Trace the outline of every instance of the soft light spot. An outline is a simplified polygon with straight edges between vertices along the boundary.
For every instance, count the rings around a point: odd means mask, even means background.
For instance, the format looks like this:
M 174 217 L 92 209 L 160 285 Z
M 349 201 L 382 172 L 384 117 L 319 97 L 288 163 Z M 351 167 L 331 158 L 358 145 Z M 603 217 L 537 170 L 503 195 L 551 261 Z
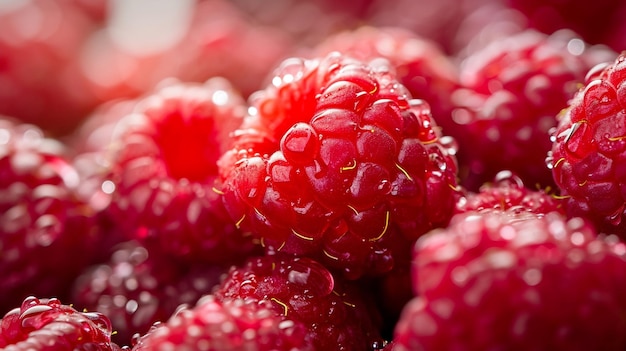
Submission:
M 213 95 L 211 99 L 214 104 L 217 105 L 222 106 L 227 104 L 228 103 L 229 97 L 227 92 L 222 90 L 217 90 Z
M 186 34 L 193 15 L 195 0 L 180 0 L 176 1 L 162 0 L 115 0 L 110 2 L 107 29 L 114 43 L 127 52 L 133 55 L 142 56 L 162 52 L 174 46 L 183 39 Z
M 513 267 L 516 264 L 517 260 L 516 256 L 512 253 L 508 251 L 503 250 L 499 250 L 486 253 L 484 259 L 489 262 L 490 266 L 496 269 L 505 269 Z
M 133 300 L 129 300 L 126 304 L 125 308 L 127 313 L 133 314 L 133 313 L 137 311 L 138 307 L 138 305 L 137 301 Z
M 6 129 L 0 129 L 0 144 L 6 144 L 9 142 L 10 138 L 10 132 Z
M 578 38 L 574 38 L 569 41 L 567 45 L 567 49 L 570 54 L 577 56 L 582 55 L 585 49 L 585 45 L 584 41 Z
M 535 286 L 537 285 L 541 282 L 542 278 L 542 273 L 539 269 L 533 268 L 532 268 L 525 271 L 522 277 L 525 282 L 530 286 Z
M 108 194 L 112 194 L 115 191 L 116 187 L 115 183 L 110 180 L 106 180 L 102 183 L 101 188 L 101 189 L 104 193 Z
M 575 232 L 571 235 L 570 240 L 574 245 L 579 246 L 583 244 L 584 244 L 585 240 L 584 234 L 580 232 Z

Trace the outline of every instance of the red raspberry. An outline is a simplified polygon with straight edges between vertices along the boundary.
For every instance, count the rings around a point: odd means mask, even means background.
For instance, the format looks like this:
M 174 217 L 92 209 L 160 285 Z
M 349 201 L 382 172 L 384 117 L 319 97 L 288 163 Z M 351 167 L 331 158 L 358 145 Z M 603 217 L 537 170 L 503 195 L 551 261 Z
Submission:
M 249 350 L 264 351 L 291 351 L 295 350 L 308 351 L 314 350 L 307 338 L 307 331 L 305 326 L 274 312 L 267 301 L 259 302 L 240 299 L 217 300 L 212 295 L 208 295 L 199 301 L 193 309 L 182 308 L 165 323 L 157 324 L 146 334 L 136 340 L 133 351 L 145 351 L 175 349 L 179 350 L 245 351 Z
M 466 87 L 454 92 L 453 101 L 457 107 L 452 114 L 452 120 L 440 120 L 441 127 L 458 140 L 460 172 L 463 185 L 474 191 L 485 182 L 489 181 L 502 169 L 512 170 L 528 185 L 545 187 L 554 185 L 551 175 L 544 162 L 545 155 L 550 148 L 549 130 L 556 125 L 556 116 L 575 93 L 589 67 L 585 58 L 584 43 L 579 39 L 577 48 L 568 47 L 571 40 L 558 34 L 551 36 L 528 30 L 509 37 L 497 40 L 470 56 L 464 61 L 461 71 L 461 82 Z
M 127 242 L 119 246 L 112 254 L 108 262 L 86 269 L 73 285 L 73 302 L 78 307 L 102 313 L 110 319 L 116 333 L 112 339 L 119 344 L 129 345 L 134 333 L 145 334 L 155 322 L 167 320 L 181 304 L 193 305 L 204 295 L 210 293 L 214 286 L 218 284 L 221 277 L 227 270 L 226 266 L 201 264 L 184 264 L 153 249 L 149 250 L 135 242 Z
M 44 137 L 42 131 L 33 125 L 22 124 L 0 117 L 0 252 L 0 289 L 3 293 L 0 303 L 0 313 L 4 313 L 22 301 L 25 297 L 33 294 L 48 296 L 52 295 L 64 297 L 69 284 L 78 274 L 82 266 L 92 262 L 99 238 L 99 233 L 94 225 L 94 213 L 87 205 L 78 199 L 75 192 L 78 181 L 78 174 L 65 157 L 63 145 L 56 140 Z
M 459 86 L 457 68 L 452 62 L 442 51 L 436 43 L 428 39 L 420 37 L 410 31 L 393 27 L 380 28 L 365 26 L 356 30 L 340 32 L 328 38 L 317 47 L 316 51 L 318 56 L 322 56 L 334 51 L 338 51 L 361 60 L 369 60 L 379 57 L 383 57 L 389 60 L 396 69 L 399 81 L 408 89 L 413 98 L 418 98 L 427 101 L 432 109 L 432 113 L 436 121 L 444 114 L 449 116 L 451 112 L 450 94 Z
M 240 267 L 234 267 L 214 293 L 217 299 L 243 299 L 247 301 L 269 301 L 273 311 L 308 327 L 308 337 L 317 350 L 368 350 L 382 342 L 378 329 L 378 316 L 372 308 L 368 297 L 358 286 L 333 277 L 329 271 L 317 262 L 307 258 L 296 258 L 285 255 L 274 255 L 250 259 Z
M 626 245 L 613 236 L 598 238 L 594 229 L 580 218 L 568 220 L 557 212 L 543 215 L 490 210 L 481 212 L 469 212 L 453 217 L 450 227 L 444 230 L 436 230 L 419 239 L 414 254 L 414 287 L 418 296 L 407 305 L 395 332 L 395 350 L 553 350 L 623 350 L 626 345 L 626 303 L 623 297 L 626 292 Z
M 87 88 L 87 82 L 81 74 L 78 61 L 79 54 L 83 41 L 97 26 L 85 11 L 69 0 L 51 0 L 49 1 L 3 1 L 0 5 L 0 114 L 12 116 L 24 122 L 36 124 L 47 131 L 56 135 L 68 133 L 79 124 L 85 114 L 95 103 L 95 98 Z
M 388 272 L 394 265 L 395 248 L 407 251 L 411 241 L 431 228 L 447 224 L 452 211 L 456 186 L 456 160 L 446 149 L 452 142 L 438 132 L 427 104 L 420 100 L 411 100 L 410 95 L 399 82 L 387 61 L 381 59 L 366 63 L 336 53 L 317 60 L 288 59 L 279 68 L 270 87 L 253 95 L 251 112 L 235 135 L 234 147 L 219 162 L 224 180 L 224 199 L 227 209 L 238 225 L 258 236 L 269 253 L 278 251 L 309 256 L 339 270 L 351 278 Z
M 623 187 L 626 177 L 624 165 L 626 158 L 626 125 L 624 121 L 626 101 L 626 54 L 622 54 L 611 64 L 600 65 L 590 71 L 587 78 L 585 87 L 580 90 L 564 112 L 559 115 L 559 123 L 553 135 L 552 151 L 548 159 L 555 180 L 561 191 L 561 196 L 565 198 L 565 206 L 569 216 L 585 216 L 593 221 L 601 231 L 623 234 L 626 227 L 626 198 Z
M 191 261 L 199 260 L 215 262 L 226 261 L 238 255 L 248 255 L 255 247 L 251 240 L 238 231 L 223 207 L 221 197 L 215 189 L 218 176 L 216 161 L 225 150 L 229 141 L 229 133 L 238 126 L 245 111 L 245 106 L 241 98 L 225 80 L 214 78 L 203 84 L 177 82 L 161 87 L 137 103 L 133 114 L 128 115 L 116 126 L 118 134 L 113 138 L 109 163 L 109 171 L 102 180 L 102 191 L 111 195 L 111 203 L 107 210 L 116 224 L 125 231 L 130 238 L 161 247 L 164 251 Z
M 48 299 L 38 299 L 34 297 L 27 297 L 19 307 L 9 311 L 0 321 L 0 346 L 3 350 L 20 351 L 55 351 L 62 350 L 91 351 L 116 351 L 120 350 L 119 346 L 111 342 L 112 331 L 110 322 L 107 317 L 99 313 L 91 312 L 79 312 L 70 306 L 64 305 L 56 298 Z
M 546 191 L 538 190 L 532 190 L 524 186 L 522 180 L 510 171 L 501 171 L 496 176 L 493 182 L 484 184 L 480 188 L 478 193 L 468 193 L 460 197 L 457 204 L 455 213 L 462 213 L 472 211 L 479 211 L 492 209 L 497 210 L 502 210 L 527 211 L 538 214 L 546 214 L 550 212 L 560 212 L 564 214 L 562 199 L 558 196 L 548 194 Z

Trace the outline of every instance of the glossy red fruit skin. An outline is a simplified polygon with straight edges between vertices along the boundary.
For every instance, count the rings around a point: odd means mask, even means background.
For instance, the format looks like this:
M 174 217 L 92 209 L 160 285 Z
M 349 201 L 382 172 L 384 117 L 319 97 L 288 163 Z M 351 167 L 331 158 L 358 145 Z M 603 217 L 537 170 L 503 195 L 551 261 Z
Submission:
M 234 146 L 219 161 L 223 183 L 224 203 L 233 220 L 240 226 L 261 240 L 268 253 L 283 252 L 311 257 L 353 279 L 366 275 L 375 275 L 387 272 L 394 267 L 394 246 L 405 250 L 413 240 L 430 228 L 445 225 L 451 215 L 456 189 L 456 161 L 447 149 L 452 140 L 440 134 L 425 102 L 411 99 L 386 60 L 377 60 L 367 63 L 336 53 L 314 60 L 289 58 L 278 69 L 270 86 L 251 97 L 252 108 L 239 129 L 234 134 Z
M 0 245 L 2 253 L 0 260 L 0 289 L 3 293 L 0 303 L 0 313 L 5 313 L 30 295 L 67 297 L 69 284 L 79 273 L 81 266 L 92 263 L 100 234 L 95 225 L 95 214 L 76 194 L 78 175 L 65 154 L 63 145 L 56 140 L 46 137 L 40 129 L 33 125 L 24 124 L 5 118 L 0 118 Z
M 234 267 L 214 291 L 214 295 L 218 300 L 227 299 L 241 299 L 253 301 L 269 301 L 273 311 L 304 324 L 308 330 L 308 340 L 314 345 L 316 350 L 366 350 L 383 342 L 379 334 L 379 314 L 371 305 L 370 296 L 357 285 L 334 276 L 319 263 L 308 258 L 283 255 L 272 255 L 250 259 L 239 267 Z
M 414 254 L 414 287 L 418 296 L 407 305 L 395 332 L 395 350 L 436 349 L 475 350 L 497 349 L 518 350 L 585 350 L 596 348 L 607 350 L 622 350 L 626 344 L 626 305 L 622 297 L 626 288 L 626 246 L 614 236 L 597 236 L 595 229 L 581 218 L 567 220 L 563 215 L 554 212 L 543 215 L 510 211 L 487 210 L 456 215 L 447 229 L 430 232 L 418 241 Z
M 562 198 L 556 194 L 551 194 L 544 190 L 533 190 L 525 186 L 522 180 L 512 172 L 504 170 L 497 173 L 492 182 L 486 183 L 481 186 L 478 192 L 466 192 L 458 199 L 455 210 L 455 214 L 473 211 L 493 210 L 527 212 L 531 212 L 537 214 L 546 214 L 552 212 L 557 212 L 565 214 Z
M 499 170 L 507 169 L 517 174 L 529 187 L 554 187 L 554 182 L 545 162 L 545 155 L 551 148 L 550 131 L 557 123 L 556 115 L 565 107 L 584 81 L 584 77 L 588 69 L 596 64 L 594 50 L 586 47 L 584 42 L 566 32 L 556 33 L 550 36 L 531 30 L 526 30 L 507 37 L 498 39 L 468 56 L 461 65 L 460 78 L 463 88 L 455 91 L 452 98 L 455 108 L 452 113 L 452 120 L 439 121 L 445 130 L 459 142 L 458 154 L 461 184 L 472 191 L 477 191 L 480 185 L 491 180 Z
M 32 296 L 25 298 L 21 306 L 10 311 L 0 320 L 0 347 L 4 350 L 54 351 L 59 350 L 102 351 L 117 351 L 121 348 L 116 344 L 111 342 L 111 336 L 112 332 L 111 323 L 105 315 L 94 312 L 79 312 L 70 306 L 61 304 L 60 300 L 55 298 L 47 299 L 39 299 Z
M 249 237 L 237 229 L 224 208 L 218 188 L 218 172 L 216 162 L 229 143 L 229 133 L 238 126 L 245 111 L 243 100 L 228 81 L 220 78 L 214 78 L 202 84 L 168 81 L 138 101 L 132 113 L 123 117 L 117 124 L 109 145 L 104 146 L 105 158 L 99 180 L 105 197 L 110 195 L 110 204 L 104 209 L 118 228 L 124 232 L 127 239 L 139 240 L 147 245 L 160 247 L 162 251 L 192 261 L 226 262 L 239 255 L 244 256 L 255 250 L 256 246 Z
M 132 351 L 148 351 L 171 347 L 178 349 L 225 351 L 290 351 L 294 350 L 311 351 L 315 350 L 308 340 L 306 327 L 301 324 L 274 312 L 267 301 L 259 302 L 240 299 L 232 299 L 220 300 L 211 295 L 207 295 L 200 300 L 194 308 L 182 307 L 166 322 L 157 324 L 148 332 L 136 340 Z
M 380 27 L 364 26 L 353 30 L 343 31 L 329 37 L 316 47 L 315 51 L 317 56 L 322 56 L 334 51 L 340 52 L 362 60 L 369 60 L 379 57 L 383 57 L 389 60 L 395 68 L 400 82 L 407 88 L 413 98 L 425 100 L 431 108 L 433 117 L 437 123 L 445 114 L 449 120 L 452 107 L 451 96 L 453 91 L 459 88 L 458 68 L 435 41 L 417 35 L 413 32 L 399 27 Z
M 626 197 L 622 185 L 626 176 L 623 165 L 626 158 L 626 123 L 624 123 L 626 96 L 626 56 L 622 53 L 614 62 L 596 66 L 587 75 L 586 84 L 574 97 L 567 108 L 559 116 L 559 123 L 553 134 L 552 148 L 547 160 L 565 203 L 565 207 L 569 216 L 582 216 L 590 219 L 600 231 L 619 234 L 624 239 Z
M 219 282 L 222 275 L 228 271 L 228 265 L 189 263 L 163 253 L 156 248 L 147 248 L 136 242 L 126 242 L 116 246 L 107 262 L 86 268 L 73 284 L 72 291 L 72 300 L 77 308 L 100 312 L 109 318 L 116 333 L 112 338 L 119 345 L 130 345 L 131 337 L 136 333 L 145 334 L 154 323 L 167 320 L 182 304 L 193 306 L 204 295 L 210 293 Z

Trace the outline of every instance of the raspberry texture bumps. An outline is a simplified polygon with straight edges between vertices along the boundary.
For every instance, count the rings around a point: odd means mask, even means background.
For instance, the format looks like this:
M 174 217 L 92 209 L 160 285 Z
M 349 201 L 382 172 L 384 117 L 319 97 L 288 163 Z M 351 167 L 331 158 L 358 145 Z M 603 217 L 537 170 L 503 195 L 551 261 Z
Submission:
M 92 262 L 96 244 L 99 240 L 99 232 L 95 226 L 94 211 L 77 197 L 78 174 L 66 156 L 64 146 L 56 140 L 46 137 L 39 128 L 0 116 L 0 277 L 0 288 L 2 292 L 0 302 L 0 314 L 5 313 L 31 294 L 42 296 L 67 296 L 67 287 L 79 273 L 82 266 Z
M 183 308 L 178 311 L 165 323 L 156 324 L 147 334 L 136 340 L 132 351 L 179 350 L 246 351 L 290 351 L 294 350 L 311 351 L 315 350 L 307 339 L 306 327 L 272 311 L 267 301 L 260 303 L 238 299 L 217 300 L 214 296 L 208 295 L 200 300 L 194 308 Z
M 245 111 L 243 100 L 225 79 L 215 78 L 202 84 L 167 81 L 137 103 L 132 113 L 118 121 L 116 134 L 111 139 L 111 144 L 104 147 L 108 157 L 109 170 L 102 170 L 102 181 L 110 184 L 111 202 L 106 210 L 119 228 L 126 233 L 127 238 L 157 246 L 175 256 L 192 261 L 226 262 L 235 254 L 245 255 L 254 249 L 252 242 L 236 229 L 234 223 L 228 218 L 219 195 L 214 189 L 218 178 L 217 160 L 226 149 L 229 133 L 238 126 Z
M 589 71 L 586 80 L 586 85 L 580 90 L 564 112 L 559 115 L 559 124 L 553 134 L 553 145 L 548 160 L 555 180 L 561 190 L 567 212 L 571 216 L 583 216 L 592 220 L 601 230 L 613 233 L 623 233 L 626 228 L 626 195 L 623 190 L 626 179 L 625 167 L 626 155 L 626 57 L 623 53 L 613 63 L 600 65 Z
M 103 314 L 91 312 L 79 312 L 70 306 L 64 305 L 57 299 L 39 299 L 31 296 L 25 299 L 21 306 L 10 311 L 0 320 L 0 349 L 15 351 L 56 351 L 61 350 L 90 351 L 119 351 L 120 347 L 110 341 L 112 331 L 110 321 Z
M 311 259 L 278 254 L 250 259 L 241 266 L 233 268 L 213 293 L 218 300 L 233 299 L 243 299 L 249 301 L 270 302 L 270 306 L 275 313 L 284 316 L 304 325 L 308 329 L 307 340 L 318 350 L 358 351 L 375 349 L 384 342 L 379 334 L 380 322 L 378 313 L 373 307 L 369 291 L 353 282 L 334 276 L 321 264 Z
M 252 109 L 234 135 L 234 146 L 220 160 L 225 206 L 239 226 L 260 238 L 268 253 L 279 251 L 312 257 L 352 278 L 386 272 L 393 268 L 394 251 L 406 250 L 409 243 L 431 228 L 446 225 L 453 207 L 456 188 L 456 160 L 446 149 L 453 141 L 440 135 L 426 102 L 411 99 L 410 94 L 398 81 L 392 67 L 386 60 L 360 61 L 334 52 L 320 59 L 308 60 L 294 58 L 286 60 L 276 71 L 271 85 L 251 97 Z
M 626 287 L 626 246 L 614 236 L 598 237 L 593 227 L 578 218 L 567 220 L 557 212 L 541 215 L 524 212 L 488 210 L 480 212 L 468 212 L 454 217 L 449 228 L 431 232 L 418 240 L 414 254 L 414 288 L 417 295 L 405 308 L 395 331 L 395 350 L 554 350 L 623 350 L 626 345 L 626 304 L 623 298 Z
M 451 135 L 456 138 L 459 144 L 458 160 L 461 183 L 470 190 L 476 190 L 485 182 L 490 181 L 501 169 L 508 169 L 516 173 L 527 185 L 545 187 L 554 185 L 552 177 L 544 162 L 545 156 L 552 144 L 549 139 L 550 129 L 557 125 L 556 116 L 573 96 L 582 82 L 588 69 L 596 63 L 590 64 L 595 58 L 595 50 L 587 49 L 579 38 L 580 53 L 568 51 L 568 43 L 572 37 L 566 33 L 556 33 L 550 36 L 531 30 L 526 30 L 511 36 L 495 40 L 485 47 L 471 54 L 461 63 L 460 80 L 463 87 L 453 93 L 452 99 L 455 106 L 451 121 L 447 115 L 442 115 L 439 124 Z

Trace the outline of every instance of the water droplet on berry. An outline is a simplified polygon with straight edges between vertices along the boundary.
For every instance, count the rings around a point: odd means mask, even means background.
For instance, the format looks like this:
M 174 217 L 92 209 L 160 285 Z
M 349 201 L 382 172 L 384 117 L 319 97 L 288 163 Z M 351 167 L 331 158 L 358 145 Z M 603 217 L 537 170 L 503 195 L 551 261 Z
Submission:
M 38 317 L 45 312 L 54 310 L 51 306 L 45 305 L 37 305 L 30 307 L 23 312 L 22 313 L 19 318 L 22 320 L 21 325 L 25 328 L 31 328 L 38 329 L 38 325 L 40 321 L 37 317 Z
M 547 158 L 546 156 L 545 161 L 546 167 L 550 170 L 552 170 L 554 167 L 554 157 L 552 156 L 552 152 L 549 152 Z
M 439 141 L 442 147 L 446 150 L 449 155 L 455 155 L 458 151 L 459 147 L 457 142 L 456 139 L 450 136 L 445 136 L 441 138 L 440 137 Z
M 436 168 L 438 170 L 444 173 L 447 169 L 447 164 L 445 159 L 440 154 L 436 153 L 429 154 L 429 158 L 431 162 Z
M 141 338 L 141 337 L 140 333 L 135 333 L 131 338 L 131 346 L 136 346 L 139 342 Z M 153 326 L 152 325 L 151 330 L 155 327 Z
M 611 225 L 616 226 L 620 225 L 623 218 L 625 206 L 623 205 L 622 205 L 613 213 L 607 217 L 607 219 Z
M 276 76 L 272 79 L 272 83 L 275 87 L 279 87 L 293 82 L 298 80 L 302 78 L 306 69 L 306 61 L 302 59 L 298 58 L 291 58 L 284 61 L 280 66 L 277 71 Z
M 521 178 L 509 170 L 504 170 L 497 173 L 494 179 L 494 183 L 498 186 L 509 186 L 513 185 L 519 188 L 523 188 L 524 184 Z

